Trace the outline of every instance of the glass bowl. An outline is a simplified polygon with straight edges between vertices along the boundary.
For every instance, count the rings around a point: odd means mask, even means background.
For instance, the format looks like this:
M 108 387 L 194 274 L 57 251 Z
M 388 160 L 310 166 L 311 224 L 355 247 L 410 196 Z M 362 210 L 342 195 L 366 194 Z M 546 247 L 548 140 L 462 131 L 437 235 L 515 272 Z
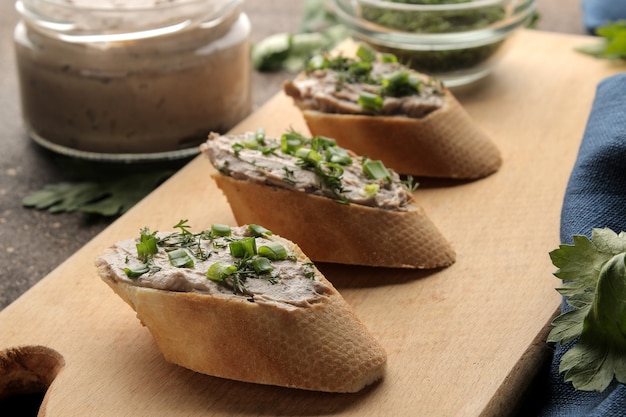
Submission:
M 395 54 L 400 61 L 416 70 L 436 77 L 449 87 L 464 85 L 479 80 L 488 74 L 497 60 L 506 50 L 511 37 L 517 30 L 531 22 L 535 13 L 535 0 L 333 0 L 332 5 L 337 18 L 349 29 L 354 39 L 365 43 L 376 50 Z

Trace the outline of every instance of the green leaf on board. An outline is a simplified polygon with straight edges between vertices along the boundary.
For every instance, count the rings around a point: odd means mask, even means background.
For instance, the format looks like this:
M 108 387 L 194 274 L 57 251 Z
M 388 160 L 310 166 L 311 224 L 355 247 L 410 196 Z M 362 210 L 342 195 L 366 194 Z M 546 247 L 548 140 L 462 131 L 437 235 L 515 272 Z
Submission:
M 600 37 L 599 41 L 579 46 L 574 48 L 579 52 L 596 57 L 596 58 L 613 60 L 620 59 L 626 59 L 626 20 L 618 20 L 596 28 L 596 34 Z
M 170 176 L 174 171 L 161 171 L 136 173 L 108 180 L 75 182 L 61 182 L 47 185 L 23 198 L 22 203 L 25 207 L 48 211 L 52 213 L 71 212 L 76 211 L 107 216 L 113 216 L 124 213 Z

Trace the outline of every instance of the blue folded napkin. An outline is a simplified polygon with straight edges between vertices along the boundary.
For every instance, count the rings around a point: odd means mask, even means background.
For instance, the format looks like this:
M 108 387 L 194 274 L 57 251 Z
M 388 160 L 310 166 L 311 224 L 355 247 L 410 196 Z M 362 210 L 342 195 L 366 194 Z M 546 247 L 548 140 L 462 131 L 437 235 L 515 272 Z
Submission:
M 622 0 L 582 0 L 583 23 L 585 27 L 590 33 L 594 33 L 596 28 L 610 22 L 622 19 L 626 19 L 626 1 Z
M 560 237 L 562 243 L 571 244 L 573 235 L 584 235 L 591 238 L 591 229 L 608 227 L 617 233 L 626 230 L 626 73 L 609 77 L 599 83 L 575 164 L 569 179 L 562 207 Z M 556 345 L 550 371 L 549 398 L 539 415 L 546 417 L 605 417 L 626 416 L 626 386 L 613 382 L 603 393 L 577 391 L 568 383 L 563 382 L 563 375 L 558 372 L 561 357 L 574 342 L 566 345 Z M 564 310 L 569 307 L 563 303 Z

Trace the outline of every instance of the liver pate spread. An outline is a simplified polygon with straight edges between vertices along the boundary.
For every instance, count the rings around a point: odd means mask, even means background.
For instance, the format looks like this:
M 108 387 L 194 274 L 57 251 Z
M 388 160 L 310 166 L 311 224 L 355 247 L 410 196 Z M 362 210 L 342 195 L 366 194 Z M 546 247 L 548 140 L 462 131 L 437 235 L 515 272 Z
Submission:
M 248 132 L 237 135 L 220 135 L 212 132 L 208 141 L 201 146 L 202 152 L 207 155 L 214 167 L 224 174 L 239 180 L 249 181 L 330 198 L 344 202 L 391 210 L 403 210 L 413 202 L 413 197 L 396 172 L 383 168 L 388 175 L 383 178 L 374 178 L 368 176 L 364 166 L 368 163 L 367 159 L 335 145 L 333 139 L 323 138 L 333 143 L 330 147 L 334 153 L 344 155 L 343 162 L 328 162 L 328 150 L 314 150 L 306 139 L 300 136 L 304 144 L 299 152 L 284 151 L 285 143 L 292 137 L 299 137 L 298 133 L 286 133 L 281 139 L 262 137 L 262 145 L 254 140 L 258 133 Z M 301 150 L 310 150 L 322 158 L 318 165 L 311 164 L 307 152 L 302 155 Z
M 214 296 L 230 297 L 234 294 L 245 297 L 251 302 L 282 305 L 288 307 L 307 307 L 320 301 L 322 297 L 332 291 L 328 285 L 320 281 L 312 263 L 298 258 L 285 246 L 273 239 L 269 230 L 264 234 L 253 233 L 251 226 L 230 227 L 222 226 L 228 228 L 229 235 L 219 236 L 211 230 L 195 234 L 176 232 L 166 232 L 151 233 L 144 229 L 139 239 L 131 239 L 118 242 L 96 260 L 96 265 L 104 274 L 114 280 L 137 286 L 170 291 L 202 293 Z M 240 242 L 247 238 L 254 239 L 254 253 L 234 256 L 231 242 Z M 261 246 L 269 247 L 276 242 L 286 251 L 283 256 L 271 260 L 262 254 Z M 139 245 L 147 241 L 154 237 L 156 250 L 147 257 Z M 182 248 L 187 263 L 182 265 L 174 260 L 171 253 Z M 263 268 L 257 267 L 255 262 L 261 257 Z
M 308 70 L 291 82 L 286 82 L 283 87 L 287 95 L 291 96 L 302 110 L 316 110 L 327 113 L 379 115 L 421 118 L 443 106 L 444 98 L 444 86 L 435 79 L 410 69 L 398 63 L 393 55 L 376 54 L 362 46 L 357 54 L 357 58 L 346 58 L 342 56 L 331 58 L 325 56 L 312 60 Z M 364 101 L 364 96 L 368 96 L 376 101 Z

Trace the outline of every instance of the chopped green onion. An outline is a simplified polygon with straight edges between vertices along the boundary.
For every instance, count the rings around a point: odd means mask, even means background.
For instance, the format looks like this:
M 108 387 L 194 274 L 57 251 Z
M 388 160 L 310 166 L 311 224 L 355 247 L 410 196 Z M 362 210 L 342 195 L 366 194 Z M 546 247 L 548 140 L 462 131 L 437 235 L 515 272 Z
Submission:
M 349 155 L 347 151 L 343 148 L 337 146 L 333 146 L 326 149 L 325 153 L 325 157 L 326 161 L 342 165 L 352 165 L 352 160 Z
M 340 165 L 335 163 L 327 162 L 320 162 L 315 168 L 315 172 L 319 175 L 326 181 L 334 179 L 339 180 L 342 176 L 344 172 L 344 168 Z
M 256 243 L 256 239 L 253 237 L 249 237 L 238 240 L 229 243 L 230 254 L 234 257 L 239 258 L 245 258 L 253 256 L 257 253 Z
M 137 278 L 145 273 L 149 272 L 149 268 L 147 264 L 140 264 L 135 267 L 131 268 L 125 268 L 123 269 L 128 278 L 135 279 Z
M 360 190 L 359 193 L 362 197 L 373 197 L 379 191 L 380 187 L 381 186 L 377 183 L 369 183 L 371 184 L 366 184 L 363 189 Z
M 211 229 L 212 234 L 215 236 L 220 236 L 222 237 L 231 235 L 231 229 L 229 225 L 223 224 L 212 224 Z
M 265 274 L 270 272 L 274 269 L 273 268 L 269 259 L 265 257 L 259 257 L 252 260 L 251 263 L 252 268 L 254 269 L 257 274 Z
M 305 142 L 305 138 L 301 135 L 294 132 L 289 132 L 291 133 L 286 133 L 281 136 L 281 151 L 284 153 L 293 155 L 297 150 L 303 146 Z
M 267 229 L 262 226 L 254 224 L 249 224 L 248 227 L 249 230 L 253 235 L 258 237 L 264 235 L 271 235 L 272 233 L 271 231 Z
M 260 148 L 260 145 L 255 136 L 247 136 L 243 141 L 242 143 L 245 148 L 248 149 L 256 150 Z
M 310 70 L 323 69 L 327 68 L 329 64 L 329 60 L 324 56 L 320 54 L 316 54 L 318 55 L 315 55 L 308 61 L 307 66 L 307 70 Z
M 295 156 L 311 164 L 315 165 L 321 161 L 322 161 L 321 155 L 312 149 L 306 148 L 300 148 L 295 152 Z
M 236 142 L 237 143 L 233 143 L 231 147 L 232 147 L 234 154 L 234 155 L 238 157 L 240 153 L 245 147 L 242 143 Z
M 189 255 L 185 249 L 181 248 L 177 248 L 167 253 L 170 262 L 174 267 L 181 268 L 190 268 L 194 266 L 194 262 L 190 255 Z
M 396 55 L 389 53 L 382 53 L 380 57 L 381 57 L 381 61 L 384 63 L 394 63 L 398 62 Z
M 381 81 L 383 86 L 388 86 L 391 84 L 409 84 L 409 73 L 404 71 L 395 71 L 384 75 Z
M 269 242 L 268 244 L 260 246 L 258 249 L 258 254 L 267 258 L 271 260 L 281 260 L 287 258 L 287 251 L 285 247 L 281 244 L 277 242 Z
M 265 146 L 267 147 L 263 147 L 261 150 L 262 155 L 269 155 L 274 153 L 278 148 L 277 146 L 272 147 L 270 146 Z
M 362 44 L 361 44 L 357 50 L 356 55 L 360 59 L 365 62 L 371 62 L 375 61 L 376 57 L 376 52 L 372 49 Z
M 391 182 L 391 174 L 380 160 L 368 160 L 363 163 L 362 167 L 363 171 L 368 178 L 378 180 L 383 179 Z
M 221 262 L 216 262 L 210 266 L 206 274 L 207 278 L 214 281 L 223 281 L 227 276 L 231 275 L 237 271 L 237 267 L 235 265 L 231 265 Z
M 265 145 L 265 140 L 266 136 L 265 131 L 263 128 L 258 128 L 255 134 L 255 138 L 258 143 L 262 145 Z
M 357 101 L 358 104 L 365 109 L 369 109 L 376 110 L 382 108 L 383 104 L 383 98 L 378 95 L 371 93 L 365 92 L 361 92 Z
M 316 151 L 325 150 L 329 148 L 337 146 L 336 145 L 336 141 L 335 139 L 317 135 L 311 141 L 311 148 Z

